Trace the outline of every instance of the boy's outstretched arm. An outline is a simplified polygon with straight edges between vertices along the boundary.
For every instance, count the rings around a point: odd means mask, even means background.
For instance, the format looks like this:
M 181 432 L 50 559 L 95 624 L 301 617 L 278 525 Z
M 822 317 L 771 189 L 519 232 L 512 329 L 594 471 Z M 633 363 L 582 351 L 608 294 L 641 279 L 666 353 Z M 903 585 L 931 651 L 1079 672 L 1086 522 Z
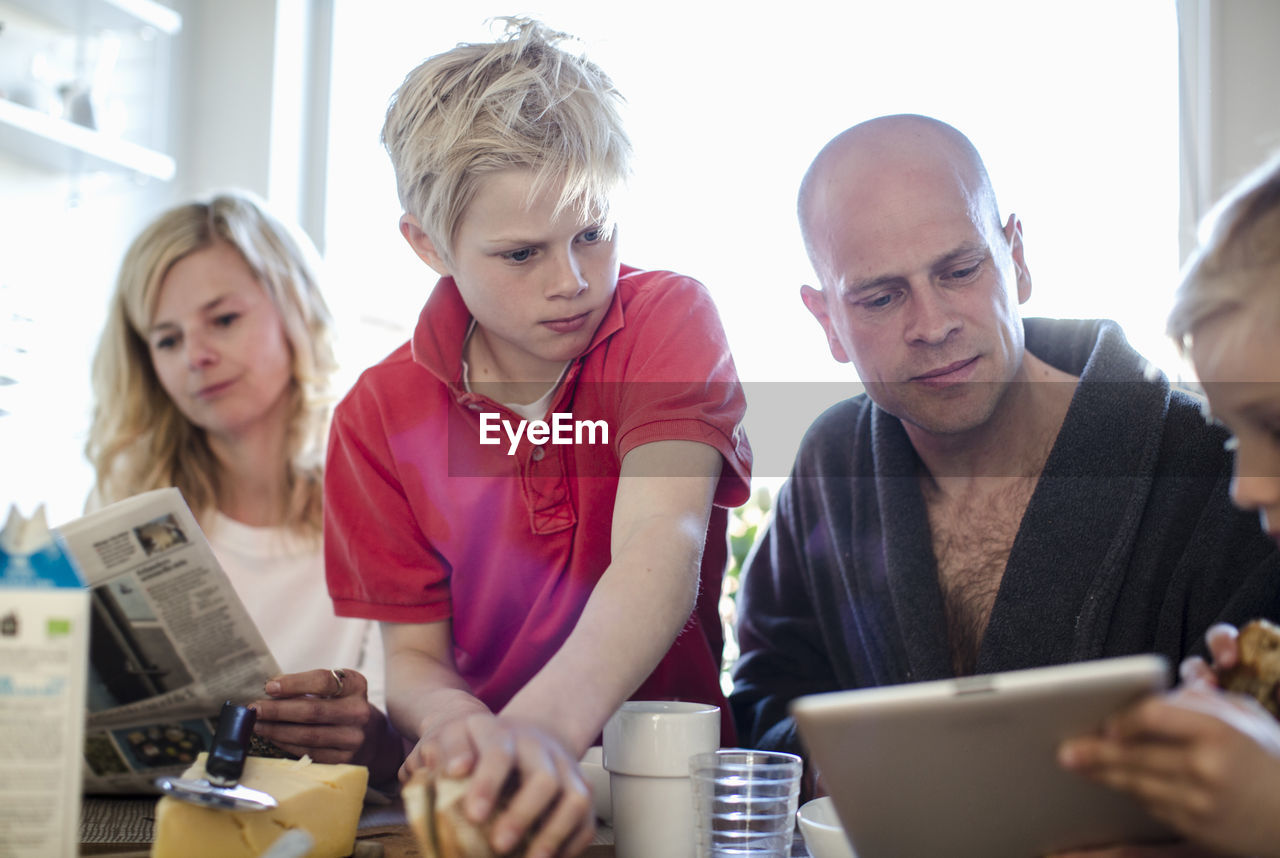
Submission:
M 402 769 L 402 778 L 423 765 L 455 775 L 472 774 L 465 810 L 474 821 L 488 819 L 511 769 L 519 770 L 521 788 L 494 821 L 491 840 L 499 852 L 509 849 L 540 820 L 529 854 L 575 854 L 591 842 L 592 801 L 576 764 L 608 718 L 653 670 L 688 620 L 696 600 L 703 545 L 722 460 L 715 448 L 691 441 L 662 441 L 636 447 L 624 458 L 612 516 L 611 561 L 564 645 L 496 717 L 471 693 L 454 668 L 449 622 L 414 625 L 383 624 L 387 668 L 388 708 L 398 729 L 419 740 Z
M 595 587 L 577 624 L 559 651 L 505 707 L 502 716 L 533 723 L 560 739 L 570 751 L 580 756 L 595 739 L 608 718 L 650 674 L 688 620 L 697 597 L 701 558 L 713 499 L 723 462 L 718 450 L 694 441 L 673 440 L 649 443 L 632 449 L 623 460 L 612 517 L 611 563 Z
M 453 662 L 451 622 L 444 621 L 417 624 L 383 622 L 381 626 L 384 644 L 387 680 L 387 705 L 389 717 L 402 734 L 419 742 L 405 761 L 401 774 L 403 781 L 416 769 L 424 766 L 460 776 L 470 773 L 472 759 L 457 759 L 459 752 L 471 750 L 451 748 L 452 754 L 438 744 L 421 741 L 436 735 L 444 724 L 473 715 L 491 715 L 489 709 L 472 694 L 466 683 L 459 675 Z

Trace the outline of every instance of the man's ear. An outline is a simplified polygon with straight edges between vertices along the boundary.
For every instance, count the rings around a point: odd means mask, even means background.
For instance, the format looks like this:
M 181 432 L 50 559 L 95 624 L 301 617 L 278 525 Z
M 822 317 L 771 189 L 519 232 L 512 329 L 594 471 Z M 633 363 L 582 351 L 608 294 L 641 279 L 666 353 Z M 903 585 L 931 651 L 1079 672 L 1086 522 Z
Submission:
M 399 223 L 400 232 L 419 257 L 441 276 L 450 276 L 450 272 L 440 253 L 415 216 L 406 213 L 401 216 Z
M 838 362 L 845 363 L 850 362 L 850 358 L 837 337 L 827 304 L 825 292 L 808 285 L 802 285 L 800 290 L 802 301 L 821 326 L 826 336 L 829 348 L 833 356 Z
M 1015 214 L 1011 214 L 1004 228 L 1004 234 L 1009 243 L 1012 258 L 1015 270 L 1019 303 L 1024 303 L 1030 298 L 1032 287 L 1032 281 L 1025 259 L 1024 247 L 1021 222 Z

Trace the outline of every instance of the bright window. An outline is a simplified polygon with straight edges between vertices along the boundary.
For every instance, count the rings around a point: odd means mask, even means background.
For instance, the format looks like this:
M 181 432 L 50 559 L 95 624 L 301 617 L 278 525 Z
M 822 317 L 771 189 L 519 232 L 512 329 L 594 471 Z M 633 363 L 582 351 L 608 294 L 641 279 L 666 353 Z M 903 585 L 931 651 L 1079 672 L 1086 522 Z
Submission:
M 638 155 L 637 172 L 620 234 L 623 259 L 631 265 L 674 269 L 702 280 L 714 295 L 754 406 L 746 425 L 757 454 L 757 476 L 768 485 L 785 476 L 800 435 L 819 409 L 849 394 L 853 371 L 832 361 L 819 329 L 798 299 L 799 284 L 813 281 L 794 218 L 795 190 L 811 158 L 831 136 L 855 122 L 885 113 L 922 112 L 950 122 L 969 135 L 987 161 L 1002 211 L 1022 218 L 1034 291 L 1026 315 L 1114 318 L 1137 348 L 1168 369 L 1175 365 L 1161 330 L 1178 267 L 1177 32 L 1172 0 L 1078 0 L 1067 5 L 994 0 L 953 3 L 787 2 L 765 16 L 740 5 L 659 0 L 637 6 L 581 0 L 541 0 L 533 15 L 582 39 L 588 54 L 610 74 L 629 101 L 629 125 Z M 490 40 L 494 34 L 472 3 L 346 2 L 336 4 L 330 169 L 327 218 L 328 294 L 340 315 L 349 377 L 404 341 L 435 278 L 400 239 L 394 180 L 378 136 L 388 97 L 415 63 L 460 41 Z

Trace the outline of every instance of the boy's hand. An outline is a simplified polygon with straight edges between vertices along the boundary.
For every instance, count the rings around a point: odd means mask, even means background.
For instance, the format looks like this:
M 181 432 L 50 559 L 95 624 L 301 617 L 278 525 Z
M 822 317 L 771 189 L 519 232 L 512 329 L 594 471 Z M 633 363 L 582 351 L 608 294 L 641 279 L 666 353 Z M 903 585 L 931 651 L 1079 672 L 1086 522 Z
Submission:
M 496 717 L 486 709 L 476 707 L 477 711 L 443 721 L 423 731 L 422 737 L 406 758 L 400 770 L 400 781 L 407 782 L 415 770 L 422 769 L 453 778 L 467 777 L 473 769 L 479 753 L 472 735 L 485 733 L 484 724 Z
M 1235 854 L 1280 855 L 1274 845 L 1280 842 L 1280 737 L 1280 726 L 1253 698 L 1223 692 L 1203 684 L 1185 686 L 1165 696 L 1153 697 L 1110 719 L 1102 736 L 1080 738 L 1064 744 L 1059 756 L 1063 765 L 1107 786 L 1130 792 L 1155 816 L 1194 840 Z
M 1234 626 L 1223 623 L 1212 626 L 1205 634 L 1206 644 L 1213 662 L 1209 664 L 1199 657 L 1189 657 L 1180 664 L 1180 679 L 1185 684 L 1200 682 L 1215 686 L 1219 685 L 1217 672 L 1233 667 L 1237 663 L 1239 654 L 1237 638 L 1239 633 Z
M 450 777 L 472 776 L 464 806 L 467 817 L 477 824 L 491 823 L 490 843 L 502 855 L 527 838 L 526 858 L 547 858 L 558 855 L 577 855 L 589 845 L 594 835 L 594 811 L 590 793 L 575 759 L 555 738 L 535 726 L 488 714 L 473 714 L 441 724 L 419 742 L 401 769 L 402 781 L 415 769 L 426 767 Z M 508 799 L 500 803 L 503 788 L 514 775 L 518 786 Z

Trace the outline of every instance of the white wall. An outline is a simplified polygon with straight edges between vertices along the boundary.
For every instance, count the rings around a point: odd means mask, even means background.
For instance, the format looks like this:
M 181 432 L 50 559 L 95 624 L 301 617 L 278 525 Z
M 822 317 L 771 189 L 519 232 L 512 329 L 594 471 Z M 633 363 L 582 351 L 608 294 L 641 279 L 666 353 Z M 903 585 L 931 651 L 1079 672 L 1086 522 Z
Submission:
M 331 10 L 330 0 L 219 0 L 215 2 L 189 2 L 185 29 L 187 37 L 179 71 L 184 77 L 179 96 L 185 105 L 185 122 L 179 130 L 180 197 L 231 186 L 249 189 L 265 199 L 282 215 L 301 224 L 319 245 L 323 235 L 323 177 L 326 146 L 326 111 Z
M 272 0 L 222 0 L 191 4 L 184 22 L 186 41 L 179 71 L 185 76 L 179 93 L 188 117 L 180 130 L 178 151 L 181 174 L 178 183 L 187 193 L 201 193 L 233 182 L 264 197 L 268 193 L 276 3 Z
M 1280 94 L 1276 93 L 1280 76 L 1280 3 L 1275 0 L 1179 0 L 1178 11 L 1181 30 L 1182 102 L 1185 115 L 1193 121 L 1183 134 L 1181 244 L 1183 257 L 1195 246 L 1196 232 L 1201 219 L 1233 184 L 1280 148 Z

